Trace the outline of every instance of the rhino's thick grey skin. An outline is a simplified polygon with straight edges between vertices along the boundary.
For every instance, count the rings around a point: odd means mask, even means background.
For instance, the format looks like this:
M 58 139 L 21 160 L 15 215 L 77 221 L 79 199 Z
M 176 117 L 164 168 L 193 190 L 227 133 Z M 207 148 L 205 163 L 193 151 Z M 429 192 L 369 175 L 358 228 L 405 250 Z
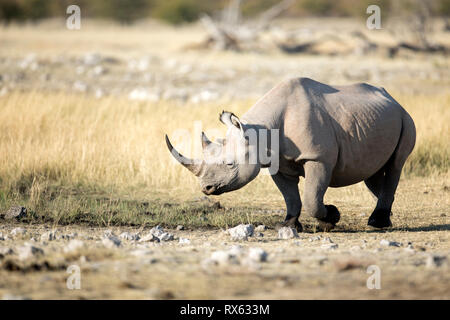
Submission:
M 279 129 L 279 171 L 271 176 L 285 199 L 287 210 L 284 225 L 297 227 L 301 231 L 301 225 L 298 220 L 302 206 L 298 188 L 299 176 L 305 177 L 305 189 L 303 197 L 303 206 L 307 214 L 318 219 L 326 230 L 333 227 L 339 219 L 339 212 L 334 205 L 324 205 L 323 198 L 328 187 L 343 187 L 363 181 L 378 200 L 376 207 L 369 219 L 368 225 L 379 228 L 391 226 L 390 215 L 395 193 L 404 163 L 414 147 L 416 135 L 414 122 L 407 112 L 382 88 L 372 86 L 364 83 L 345 86 L 330 86 L 305 77 L 282 82 L 266 94 L 240 119 L 228 112 L 222 113 L 220 120 L 229 127 L 225 141 L 218 143 L 211 142 L 203 134 L 204 158 L 210 157 L 223 158 L 223 164 L 213 164 L 197 160 L 184 165 L 198 176 L 204 193 L 209 194 L 219 194 L 240 188 L 256 177 L 261 167 L 269 167 L 260 163 L 252 165 L 234 163 L 230 153 L 223 152 L 224 147 L 243 139 L 246 131 L 250 129 Z M 250 155 L 258 152 L 258 144 L 246 141 L 245 154 Z M 172 146 L 166 136 L 166 141 L 172 154 L 180 156 Z M 211 156 L 208 150 L 212 147 L 217 152 Z

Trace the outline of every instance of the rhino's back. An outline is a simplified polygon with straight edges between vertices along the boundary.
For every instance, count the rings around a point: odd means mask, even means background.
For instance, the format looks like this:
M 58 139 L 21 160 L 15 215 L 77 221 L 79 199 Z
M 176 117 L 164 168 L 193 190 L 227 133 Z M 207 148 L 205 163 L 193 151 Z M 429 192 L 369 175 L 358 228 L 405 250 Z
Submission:
M 379 88 L 365 84 L 357 84 L 349 86 L 336 86 L 337 92 L 332 94 L 324 95 L 324 106 L 330 118 L 334 130 L 339 151 L 332 179 L 331 186 L 340 186 L 352 184 L 368 178 L 382 168 L 394 152 L 401 135 L 404 110 L 383 88 Z
M 295 149 L 291 146 L 286 153 L 291 153 L 298 149 L 300 153 L 295 159 L 304 161 L 309 160 L 327 161 L 334 164 L 331 186 L 346 186 L 366 179 L 377 172 L 389 159 L 393 153 L 398 143 L 402 128 L 403 109 L 383 88 L 379 88 L 365 84 L 358 84 L 346 86 L 332 86 L 321 83 L 308 78 L 299 78 L 290 81 L 293 94 L 285 112 L 284 129 L 288 141 L 294 139 Z

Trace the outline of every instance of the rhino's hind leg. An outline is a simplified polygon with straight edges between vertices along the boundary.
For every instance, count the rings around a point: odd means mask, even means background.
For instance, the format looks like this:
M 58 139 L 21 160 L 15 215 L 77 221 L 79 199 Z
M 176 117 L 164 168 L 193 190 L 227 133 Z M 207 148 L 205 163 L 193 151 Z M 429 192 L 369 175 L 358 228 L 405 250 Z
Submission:
M 369 178 L 365 180 L 363 181 L 371 192 L 376 198 L 378 200 L 381 191 L 383 187 L 384 181 L 385 166 L 383 168 L 379 170 L 379 171 Z
M 401 135 L 396 149 L 390 160 L 388 162 L 384 167 L 385 171 L 382 187 L 379 191 L 378 199 L 376 207 L 374 211 L 369 218 L 368 225 L 378 228 L 383 228 L 392 226 L 390 218 L 392 205 L 394 201 L 394 197 L 400 178 L 402 169 L 407 158 L 414 148 L 415 140 L 415 128 L 411 118 L 408 116 L 404 121 Z
M 294 228 L 299 232 L 303 230 L 302 226 L 298 219 L 300 215 L 302 205 L 299 193 L 298 186 L 299 178 L 290 176 L 283 175 L 283 174 L 279 172 L 273 176 L 272 174 L 272 178 L 282 194 L 284 198 L 286 204 L 287 212 L 284 222 L 276 227 L 283 227 L 288 226 Z
M 332 171 L 331 167 L 323 163 L 313 161 L 309 161 L 304 164 L 305 176 L 305 186 L 304 199 L 305 211 L 311 216 L 319 220 L 319 228 L 325 231 L 333 229 L 336 224 L 340 219 L 340 214 L 337 208 L 333 205 L 324 205 L 323 200 L 324 195 L 329 185 Z

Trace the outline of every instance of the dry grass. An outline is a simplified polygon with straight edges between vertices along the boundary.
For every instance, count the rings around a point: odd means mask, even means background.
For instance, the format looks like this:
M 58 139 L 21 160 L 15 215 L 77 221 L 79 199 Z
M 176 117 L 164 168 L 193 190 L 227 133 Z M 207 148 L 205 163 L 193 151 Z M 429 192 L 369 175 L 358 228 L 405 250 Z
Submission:
M 0 98 L 0 179 L 2 208 L 20 201 L 39 215 L 42 210 L 52 212 L 52 222 L 76 222 L 82 213 L 95 212 L 96 217 L 102 216 L 99 224 L 143 222 L 129 218 L 143 209 L 139 200 L 158 199 L 181 201 L 200 196 L 196 179 L 186 170 L 172 160 L 164 142 L 164 133 L 172 134 L 176 143 L 176 130 L 185 129 L 194 136 L 193 149 L 199 141 L 199 128 L 195 128 L 195 121 L 201 120 L 203 130 L 219 133 L 225 130 L 216 118 L 225 105 L 219 102 L 213 104 L 184 106 L 167 102 L 135 102 L 113 97 L 98 99 L 61 93 L 15 92 Z M 406 177 L 417 176 L 434 176 L 449 177 L 450 133 L 448 123 L 450 116 L 450 93 L 431 96 L 394 96 L 410 112 L 416 123 L 418 135 L 416 147 L 405 168 Z M 239 204 L 250 205 L 255 199 L 247 200 L 249 193 L 259 195 L 271 193 L 270 199 L 281 199 L 269 176 L 262 174 L 246 188 L 230 195 L 221 196 L 221 201 L 243 199 Z M 240 115 L 248 109 L 252 101 L 231 102 L 228 109 Z M 186 208 L 182 206 L 174 211 L 173 223 Z M 137 200 L 133 203 L 110 200 L 123 198 Z M 189 154 L 188 144 L 183 144 L 180 149 Z M 128 213 L 120 218 L 114 216 L 116 211 Z M 104 198 L 90 199 L 91 195 L 100 195 Z M 163 214 L 167 216 L 167 211 L 155 210 Z M 75 214 L 72 219 L 66 220 L 71 214 Z

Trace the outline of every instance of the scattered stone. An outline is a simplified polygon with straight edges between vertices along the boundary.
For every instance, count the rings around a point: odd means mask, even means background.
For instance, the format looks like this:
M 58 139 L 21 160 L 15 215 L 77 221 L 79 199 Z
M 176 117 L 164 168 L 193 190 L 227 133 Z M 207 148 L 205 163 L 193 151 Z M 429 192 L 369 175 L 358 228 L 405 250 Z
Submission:
M 243 247 L 239 245 L 234 245 L 230 247 L 229 252 L 233 255 L 237 257 L 239 257 L 243 255 L 244 253 Z
M 164 229 L 160 226 L 158 225 L 150 230 L 151 235 L 152 234 L 160 240 L 158 241 L 167 241 L 174 240 L 174 236 L 173 235 L 169 233 L 164 231 Z
M 26 229 L 19 227 L 17 227 L 12 230 L 10 234 L 13 236 L 22 235 L 26 234 Z
M 321 236 L 316 236 L 309 238 L 310 243 L 311 242 L 315 241 L 319 241 L 321 238 Z
M 215 263 L 219 265 L 239 264 L 239 261 L 236 255 L 235 255 L 230 251 L 216 251 L 212 253 L 210 260 Z
M 19 220 L 27 216 L 27 210 L 25 207 L 19 206 L 14 206 L 9 209 L 9 210 L 5 212 L 4 217 L 4 218 L 8 220 L 15 219 Z
M 76 81 L 73 85 L 73 89 L 76 91 L 82 92 L 86 92 L 88 88 L 87 84 L 81 81 Z
M 227 230 L 228 234 L 230 234 L 231 238 L 236 241 L 243 240 L 248 240 L 248 237 L 252 236 L 254 231 L 254 226 L 250 224 L 242 224 L 232 228 L 231 228 Z
M 332 243 L 327 243 L 329 244 L 324 244 L 320 247 L 323 249 L 330 250 L 334 250 L 338 248 L 338 244 Z
M 388 246 L 401 247 L 402 244 L 394 241 L 390 241 L 385 239 L 383 239 L 380 241 L 380 245 L 384 246 Z
M 140 239 L 139 235 L 137 233 L 133 234 L 129 232 L 124 232 L 120 234 L 119 237 L 120 238 L 124 240 L 132 241 L 136 241 Z
M 178 225 L 176 228 L 176 230 L 180 231 L 185 230 L 185 227 L 182 225 Z
M 40 238 L 40 241 L 52 241 L 57 239 L 57 232 L 55 231 L 50 231 L 43 233 Z
M 404 249 L 406 252 L 413 253 L 415 252 L 414 248 L 412 244 L 408 244 L 408 246 Z
M 2 232 L 0 232 L 0 241 L 4 241 L 5 239 L 5 238 Z
M 84 242 L 80 240 L 74 239 L 72 239 L 64 249 L 64 252 L 68 253 L 73 252 L 83 247 L 84 246 Z
M 190 244 L 191 241 L 189 239 L 183 238 L 179 238 L 179 244 Z
M 11 248 L 7 247 L 0 247 L 0 259 L 5 257 L 5 256 L 14 254 L 14 252 Z
M 278 238 L 281 239 L 285 239 L 298 238 L 298 234 L 296 230 L 294 228 L 288 227 L 283 227 L 278 230 Z
M 447 264 L 447 258 L 446 256 L 434 255 L 429 255 L 426 261 L 426 267 L 429 268 L 433 268 L 440 267 L 446 264 Z
M 17 254 L 20 260 L 25 260 L 30 258 L 44 255 L 44 250 L 38 247 L 36 247 L 30 244 L 26 244 L 17 248 Z
M 266 251 L 261 248 L 251 248 L 249 249 L 248 258 L 251 260 L 255 262 L 263 262 L 267 261 L 267 257 L 268 255 Z
M 68 234 L 57 234 L 56 237 L 57 240 L 70 240 L 74 239 L 79 235 L 75 232 Z
M 139 239 L 139 242 L 160 242 L 159 238 L 158 238 L 154 235 L 152 233 L 148 233 L 148 234 Z
M 103 238 L 102 242 L 104 246 L 108 248 L 113 248 L 118 247 L 122 244 L 121 243 L 120 239 L 113 235 L 111 235 L 108 237 Z
M 321 242 L 326 243 L 334 243 L 331 238 L 327 237 L 321 240 L 323 241 Z
M 174 236 L 171 234 L 166 232 L 164 233 L 163 234 L 159 236 L 159 240 L 162 241 L 169 241 L 174 240 Z
M 135 88 L 129 93 L 128 98 L 129 100 L 142 101 L 149 101 L 156 102 L 160 100 L 160 95 L 156 93 L 150 91 L 146 89 L 140 88 Z
M 268 229 L 267 228 L 265 225 L 258 225 L 255 229 L 256 232 L 262 232 Z
M 264 237 L 264 234 L 260 232 L 258 232 L 258 234 L 257 232 L 255 236 L 258 237 Z
M 100 63 L 102 59 L 101 55 L 97 53 L 86 53 L 83 59 L 84 64 L 89 65 L 91 66 L 96 65 Z
M 98 76 L 103 74 L 106 73 L 106 69 L 101 66 L 102 65 L 97 65 L 97 67 L 96 65 L 92 71 L 94 75 Z

